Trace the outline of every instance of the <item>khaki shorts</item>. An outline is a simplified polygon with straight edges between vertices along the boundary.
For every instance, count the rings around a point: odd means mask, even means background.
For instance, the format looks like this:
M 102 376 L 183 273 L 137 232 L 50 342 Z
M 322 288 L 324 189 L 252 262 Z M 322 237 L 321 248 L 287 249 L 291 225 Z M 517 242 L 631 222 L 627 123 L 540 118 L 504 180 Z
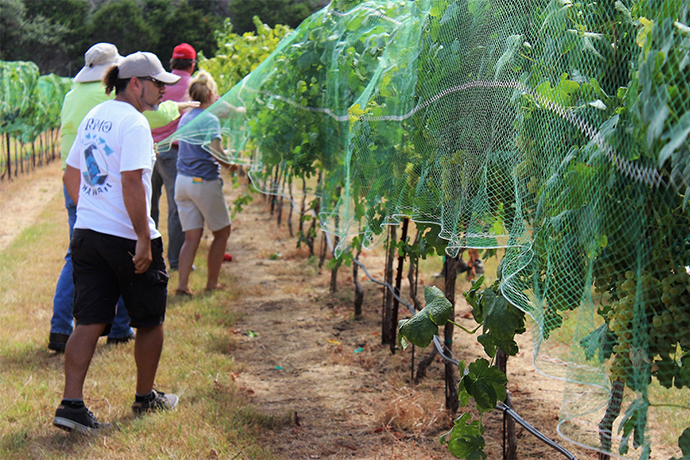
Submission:
M 214 232 L 223 229 L 231 224 L 228 207 L 223 192 L 223 179 L 218 179 L 210 181 L 182 175 L 178 173 L 175 182 L 175 201 L 177 205 L 180 220 L 183 231 L 203 228 L 205 222 L 210 230 Z

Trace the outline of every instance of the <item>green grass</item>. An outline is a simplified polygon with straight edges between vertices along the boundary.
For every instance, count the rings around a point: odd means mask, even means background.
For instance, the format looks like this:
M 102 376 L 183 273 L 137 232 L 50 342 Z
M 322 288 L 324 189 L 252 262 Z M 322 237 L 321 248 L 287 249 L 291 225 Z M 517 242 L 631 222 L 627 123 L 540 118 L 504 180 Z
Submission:
M 68 241 L 61 193 L 56 193 L 37 223 L 23 232 L 0 256 L 0 348 L 0 458 L 33 459 L 161 459 L 232 458 L 240 452 L 253 459 L 275 458 L 256 443 L 255 436 L 259 431 L 290 423 L 290 413 L 280 417 L 267 417 L 255 411 L 234 384 L 233 373 L 237 369 L 230 352 L 233 345 L 232 327 L 237 318 L 230 307 L 238 292 L 224 291 L 183 301 L 171 296 L 165 325 L 166 340 L 155 385 L 164 391 L 177 393 L 181 399 L 176 411 L 135 418 L 130 408 L 134 396 L 135 376 L 132 343 L 115 347 L 105 345 L 105 338 L 98 345 L 85 385 L 85 401 L 102 422 L 115 423 L 119 428 L 103 436 L 87 436 L 65 433 L 52 426 L 54 411 L 61 398 L 63 386 L 63 356 L 54 354 L 46 348 L 52 312 L 52 298 Z M 205 248 L 202 244 L 195 263 L 198 268 L 193 277 L 194 282 L 202 283 L 205 278 Z M 173 272 L 170 282 L 171 292 L 178 280 Z M 191 286 L 201 293 L 201 285 Z

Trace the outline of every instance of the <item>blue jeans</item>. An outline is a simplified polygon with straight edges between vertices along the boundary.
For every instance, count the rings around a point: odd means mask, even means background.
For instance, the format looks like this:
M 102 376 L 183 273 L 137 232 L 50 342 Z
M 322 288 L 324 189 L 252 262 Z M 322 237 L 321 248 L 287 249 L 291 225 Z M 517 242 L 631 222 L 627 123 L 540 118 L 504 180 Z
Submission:
M 59 277 L 56 288 L 53 301 L 53 315 L 51 319 L 51 327 L 50 332 L 71 335 L 73 328 L 73 317 L 74 285 L 72 271 L 71 253 L 69 247 L 65 257 L 65 263 Z M 122 298 L 118 299 L 117 313 L 108 337 L 113 338 L 123 338 L 132 334 L 133 330 L 129 326 L 129 318 Z M 63 190 L 66 208 L 68 213 L 69 233 L 71 240 L 74 227 L 76 220 L 76 206 L 63 185 Z
M 163 187 L 165 187 L 168 209 L 168 214 L 167 218 L 168 226 L 168 248 L 167 255 L 170 268 L 176 270 L 178 269 L 180 251 L 185 239 L 184 233 L 182 229 L 176 203 L 174 199 L 174 192 L 177 170 L 176 166 L 178 149 L 175 145 L 168 150 L 161 150 L 158 155 L 151 174 L 152 191 L 151 206 L 151 216 L 158 228 L 160 210 L 159 205 Z

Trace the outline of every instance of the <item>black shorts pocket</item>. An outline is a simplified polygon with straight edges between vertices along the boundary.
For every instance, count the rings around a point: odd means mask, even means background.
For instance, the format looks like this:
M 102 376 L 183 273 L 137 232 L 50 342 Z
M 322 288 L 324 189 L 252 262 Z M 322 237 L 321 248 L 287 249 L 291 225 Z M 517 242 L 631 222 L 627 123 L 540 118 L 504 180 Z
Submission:
M 146 286 L 155 286 L 161 284 L 167 285 L 169 280 L 169 276 L 167 272 L 160 270 L 149 270 L 144 273 L 144 282 Z

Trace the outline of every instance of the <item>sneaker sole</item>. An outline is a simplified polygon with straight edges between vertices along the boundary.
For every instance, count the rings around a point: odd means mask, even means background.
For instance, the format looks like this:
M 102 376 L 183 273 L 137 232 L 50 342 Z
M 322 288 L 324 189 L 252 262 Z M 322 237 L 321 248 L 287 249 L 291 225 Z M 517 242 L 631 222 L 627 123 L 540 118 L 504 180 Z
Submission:
M 53 425 L 65 431 L 70 432 L 73 430 L 85 434 L 93 434 L 98 432 L 98 428 L 92 428 L 62 417 L 55 417 L 53 421 Z

